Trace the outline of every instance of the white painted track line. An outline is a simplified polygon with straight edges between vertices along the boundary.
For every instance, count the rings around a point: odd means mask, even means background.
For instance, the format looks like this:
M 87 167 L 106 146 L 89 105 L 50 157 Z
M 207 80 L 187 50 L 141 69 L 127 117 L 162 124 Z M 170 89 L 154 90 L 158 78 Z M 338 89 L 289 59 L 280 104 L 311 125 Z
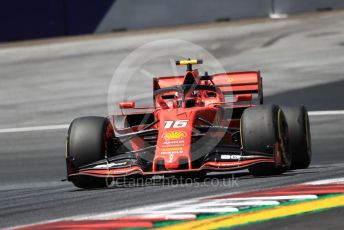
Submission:
M 58 125 L 52 125 L 38 126 L 24 127 L 6 128 L 0 129 L 0 133 L 16 133 L 37 131 L 56 130 L 64 129 L 68 129 L 69 125 L 70 124 L 62 124 Z M 309 116 L 327 116 L 340 115 L 344 115 L 344 110 L 332 110 L 328 111 L 310 111 L 308 112 Z
M 338 115 L 344 115 L 344 110 L 331 110 L 327 111 L 310 111 L 308 112 L 309 116 L 323 116 Z
M 70 126 L 67 124 L 62 124 L 60 125 L 54 125 L 38 126 L 26 127 L 10 128 L 0 129 L 0 133 L 13 133 L 24 132 L 39 131 L 54 130 L 65 129 L 66 129 Z

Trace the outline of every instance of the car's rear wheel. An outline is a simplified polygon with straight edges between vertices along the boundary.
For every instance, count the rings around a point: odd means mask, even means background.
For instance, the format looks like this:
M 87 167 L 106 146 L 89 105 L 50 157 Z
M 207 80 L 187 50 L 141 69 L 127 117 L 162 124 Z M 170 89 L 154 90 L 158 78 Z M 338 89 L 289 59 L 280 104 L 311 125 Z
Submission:
M 292 157 L 291 169 L 302 169 L 306 168 L 310 165 L 312 156 L 311 143 L 311 138 L 309 121 L 308 112 L 304 106 L 281 106 L 282 109 L 285 115 L 288 125 L 289 132 L 290 136 L 291 147 Z
M 283 173 L 288 170 L 291 162 L 290 141 L 289 143 L 288 126 L 282 110 L 278 106 L 272 105 L 260 105 L 258 106 L 249 108 L 244 111 L 241 120 L 241 143 L 244 150 L 249 151 L 255 151 L 273 155 L 274 157 L 278 150 L 282 156 L 282 165 L 277 165 L 274 163 L 261 163 L 250 166 L 249 169 L 250 173 L 256 176 L 274 175 Z
M 114 146 L 112 140 L 114 136 L 114 133 L 112 125 L 107 118 L 101 117 L 91 116 L 89 117 L 83 117 L 75 119 L 71 124 L 68 131 L 67 142 L 67 157 L 71 158 L 73 169 L 78 170 L 82 166 L 104 159 L 108 153 L 114 153 Z M 107 183 L 107 178 L 100 178 L 85 176 L 76 176 L 69 179 L 76 187 L 83 188 L 95 188 L 106 187 Z

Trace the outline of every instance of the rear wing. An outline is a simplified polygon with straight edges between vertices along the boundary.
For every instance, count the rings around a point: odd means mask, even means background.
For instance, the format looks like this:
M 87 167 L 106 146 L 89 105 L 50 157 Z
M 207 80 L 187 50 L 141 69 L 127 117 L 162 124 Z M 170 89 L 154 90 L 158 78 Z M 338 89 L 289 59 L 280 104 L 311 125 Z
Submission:
M 220 88 L 221 92 L 224 94 L 225 98 L 232 96 L 241 95 L 251 95 L 258 100 L 258 104 L 263 104 L 263 100 L 262 79 L 259 71 L 249 71 L 247 72 L 232 72 L 216 74 L 212 75 L 211 78 L 216 87 Z M 184 76 L 166 76 L 168 77 L 153 78 L 153 90 L 155 90 L 171 86 L 178 85 L 182 85 L 184 81 Z M 234 101 L 232 100 L 225 100 L 228 101 Z
M 238 72 L 224 73 L 212 75 L 212 80 L 215 85 L 221 90 L 224 95 L 235 95 L 233 96 L 240 95 L 249 94 L 254 96 L 255 95 L 258 100 L 259 104 L 263 104 L 263 100 L 262 79 L 259 71 L 251 71 L 249 72 Z

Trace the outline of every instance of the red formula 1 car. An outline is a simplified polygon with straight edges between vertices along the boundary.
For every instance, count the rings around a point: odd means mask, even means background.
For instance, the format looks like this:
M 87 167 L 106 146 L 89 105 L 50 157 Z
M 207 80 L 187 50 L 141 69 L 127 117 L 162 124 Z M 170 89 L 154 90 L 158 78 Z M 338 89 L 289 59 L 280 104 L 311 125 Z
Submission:
M 259 72 L 248 72 L 222 73 L 211 75 L 200 75 L 197 69 L 192 69 L 192 65 L 201 64 L 202 60 L 188 60 L 176 61 L 176 65 L 187 65 L 186 75 L 153 78 L 153 90 L 154 108 L 135 108 L 135 102 L 121 102 L 118 106 L 123 110 L 121 114 L 104 117 L 83 117 L 75 119 L 69 127 L 67 141 L 67 155 L 66 159 L 68 180 L 78 187 L 85 188 L 101 187 L 106 185 L 106 179 L 139 175 L 176 175 L 180 174 L 202 176 L 206 172 L 235 170 L 247 168 L 254 176 L 280 174 L 290 169 L 307 168 L 311 161 L 311 144 L 308 115 L 304 106 L 291 107 L 263 104 L 262 79 Z

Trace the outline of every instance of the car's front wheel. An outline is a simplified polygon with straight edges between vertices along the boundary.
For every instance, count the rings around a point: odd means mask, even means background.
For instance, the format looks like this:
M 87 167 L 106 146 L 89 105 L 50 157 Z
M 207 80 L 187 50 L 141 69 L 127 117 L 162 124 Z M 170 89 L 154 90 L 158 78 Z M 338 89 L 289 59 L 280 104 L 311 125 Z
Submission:
M 274 163 L 261 163 L 250 166 L 249 169 L 250 173 L 255 176 L 274 175 L 283 173 L 289 168 L 291 161 L 290 143 L 289 138 L 287 121 L 286 120 L 282 110 L 277 105 L 257 105 L 259 106 L 248 108 L 244 112 L 241 119 L 241 143 L 244 150 L 249 151 L 254 151 L 273 155 L 274 157 L 278 150 L 281 152 L 283 164 L 278 166 Z M 277 151 L 275 146 L 278 146 Z
M 114 136 L 114 133 L 112 125 L 108 119 L 103 117 L 89 116 L 91 117 L 81 117 L 74 120 L 69 127 L 67 139 L 67 158 L 71 158 L 72 166 L 76 171 L 81 167 L 99 160 L 106 158 L 108 153 L 114 153 L 114 146 L 112 141 Z M 107 178 L 97 178 L 85 176 L 77 176 L 69 178 L 76 187 L 83 188 L 95 188 L 106 187 L 107 182 Z

